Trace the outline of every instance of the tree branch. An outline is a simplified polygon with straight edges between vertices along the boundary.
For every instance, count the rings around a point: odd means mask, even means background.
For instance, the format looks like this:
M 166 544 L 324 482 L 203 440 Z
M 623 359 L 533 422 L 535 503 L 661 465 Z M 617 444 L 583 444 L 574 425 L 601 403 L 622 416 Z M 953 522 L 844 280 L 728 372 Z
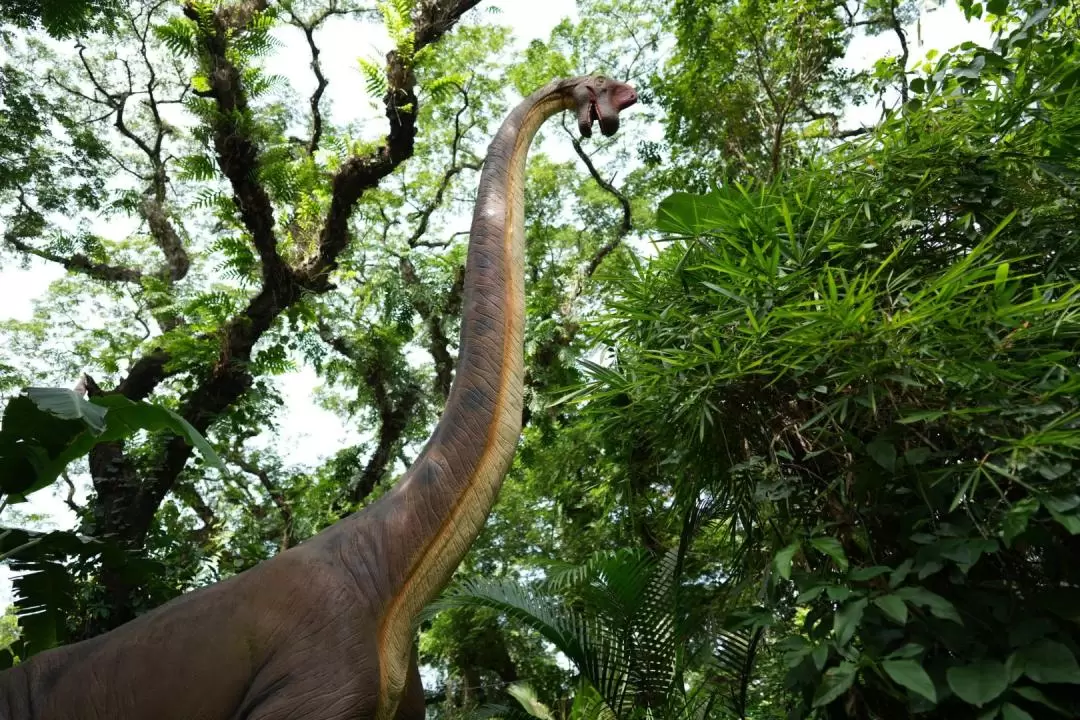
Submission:
M 564 124 L 575 151 L 586 167 L 594 180 L 600 187 L 615 198 L 620 205 L 622 212 L 622 220 L 614 236 L 600 247 L 587 264 L 584 273 L 584 279 L 591 278 L 602 262 L 621 242 L 633 229 L 632 222 L 631 205 L 629 199 L 612 184 L 600 175 L 591 158 L 584 150 L 579 140 Z M 580 286 L 574 294 L 573 300 L 580 295 L 581 291 Z
M 332 4 L 306 23 L 290 8 L 289 11 L 290 23 L 299 28 L 303 32 L 308 45 L 311 56 L 310 66 L 316 79 L 316 87 L 309 99 L 312 118 L 312 135 L 306 144 L 306 148 L 309 155 L 314 154 L 319 146 L 323 130 L 323 120 L 320 105 L 321 101 L 329 82 L 323 73 L 320 58 L 321 51 L 314 41 L 314 31 L 332 15 L 346 14 L 345 10 L 339 9 Z
M 431 216 L 442 205 L 445 193 L 453 179 L 465 169 L 477 171 L 482 168 L 483 162 L 478 160 L 468 161 L 458 164 L 458 156 L 460 144 L 469 128 L 463 129 L 461 123 L 462 116 L 469 108 L 469 96 L 466 88 L 459 86 L 458 90 L 463 99 L 462 105 L 454 116 L 454 129 L 451 150 L 450 164 L 440 180 L 434 197 L 426 206 L 419 211 L 415 217 L 419 221 L 408 241 L 409 248 L 414 248 L 421 244 L 422 240 L 428 229 Z
M 405 58 L 392 50 L 387 56 L 387 70 L 388 90 L 384 98 L 390 129 L 385 143 L 367 158 L 353 157 L 346 161 L 333 178 L 331 203 L 319 241 L 319 253 L 302 272 L 306 286 L 315 287 L 328 283 L 328 276 L 337 267 L 337 259 L 349 240 L 348 219 L 360 195 L 396 169 L 414 150 L 418 104 L 410 58 Z M 414 18 L 414 52 L 418 52 L 443 36 L 464 13 L 479 4 L 479 0 L 427 0 L 419 5 Z
M 385 99 L 391 129 L 385 144 L 369 157 L 349 159 L 332 180 L 332 198 L 315 260 L 296 274 L 278 256 L 274 233 L 274 216 L 268 195 L 257 180 L 258 149 L 237 121 L 248 109 L 240 72 L 229 60 L 227 40 L 245 27 L 266 4 L 265 0 L 246 0 L 217 10 L 211 32 L 202 36 L 204 50 L 210 60 L 209 81 L 219 115 L 212 127 L 220 167 L 231 183 L 242 218 L 263 261 L 263 284 L 244 310 L 221 328 L 219 357 L 200 382 L 181 397 L 179 412 L 197 431 L 205 434 L 215 420 L 247 391 L 254 381 L 248 369 L 255 343 L 270 329 L 280 314 L 299 300 L 304 292 L 325 292 L 332 288 L 327 279 L 348 242 L 348 219 L 362 192 L 374 186 L 413 153 L 416 107 L 415 80 L 405 59 L 392 52 L 388 57 L 389 92 Z M 121 533 L 130 547 L 142 545 L 160 503 L 174 486 L 193 450 L 183 438 L 171 437 L 141 482 L 115 499 L 120 504 L 101 527 L 102 533 Z M 436 40 L 480 0 L 437 0 L 423 3 L 415 17 L 416 51 Z M 170 367 L 171 355 L 161 347 L 138 359 L 116 390 L 133 399 L 144 399 L 159 383 L 177 370 Z M 116 609 L 125 589 L 121 583 L 109 594 Z M 195 9 L 188 5 L 184 11 L 190 16 Z
M 354 505 L 364 500 L 374 489 L 388 471 L 396 450 L 400 447 L 410 418 L 421 401 L 422 391 L 414 382 L 407 381 L 400 387 L 394 388 L 385 365 L 361 357 L 349 342 L 337 335 L 324 323 L 320 322 L 317 327 L 320 337 L 337 352 L 352 361 L 358 370 L 362 372 L 364 382 L 372 394 L 375 409 L 379 419 L 379 428 L 376 435 L 376 447 L 364 467 L 358 475 L 350 493 L 350 500 Z
M 194 540 L 201 545 L 206 544 L 219 523 L 213 510 L 190 481 L 176 483 L 174 490 L 175 496 L 190 508 L 200 520 L 203 526 L 192 533 Z
M 190 258 L 178 234 L 167 217 L 162 204 L 162 200 L 147 193 L 142 200 L 141 212 L 148 225 L 149 232 L 165 258 L 165 265 L 158 275 L 171 283 L 179 282 L 187 275 L 191 263 Z
M 63 503 L 77 515 L 82 514 L 83 508 L 73 501 L 76 493 L 76 487 L 66 470 L 61 473 L 62 479 L 68 488 L 68 492 Z
M 464 267 L 459 270 L 440 311 L 420 292 L 413 293 L 411 298 L 413 307 L 424 322 L 429 338 L 429 350 L 435 365 L 435 389 L 444 400 L 448 397 L 452 381 L 454 366 L 449 350 L 450 339 L 443 328 L 445 317 L 459 313 L 463 293 Z M 422 290 L 423 284 L 417 273 L 414 265 L 408 257 L 402 255 L 399 259 L 399 268 L 403 281 L 414 290 Z
M 909 49 L 906 36 L 906 33 L 899 20 L 897 14 L 896 0 L 889 0 L 889 13 L 890 25 L 897 36 L 901 47 L 901 55 L 899 61 L 899 73 L 900 91 L 902 103 L 906 104 L 909 99 L 909 87 L 906 75 L 906 70 L 909 59 Z
M 601 245 L 588 261 L 562 304 L 563 321 L 556 331 L 545 341 L 539 344 L 530 358 L 526 372 L 526 384 L 530 392 L 536 393 L 545 390 L 541 371 L 551 368 L 559 357 L 560 348 L 567 347 L 572 343 L 580 329 L 579 324 L 573 321 L 570 316 L 573 305 L 584 291 L 585 282 L 594 275 L 601 264 L 633 230 L 630 199 L 609 181 L 603 178 L 571 129 L 563 123 L 563 127 L 570 138 L 576 153 L 586 167 L 594 181 L 606 192 L 612 195 L 618 202 L 622 211 L 621 221 L 613 236 Z M 532 413 L 527 403 L 523 409 L 523 427 L 531 421 Z
M 280 552 L 296 545 L 298 541 L 295 533 L 293 509 L 285 496 L 271 477 L 268 471 L 251 460 L 244 457 L 237 448 L 224 453 L 225 459 L 238 467 L 244 472 L 256 477 L 274 504 L 282 518 L 283 526 L 282 538 L 280 542 Z
M 867 134 L 873 131 L 874 127 L 866 127 L 862 127 L 838 131 L 830 136 L 836 139 L 844 139 Z
M 215 100 L 218 112 L 212 122 L 214 143 L 219 166 L 233 187 L 234 201 L 261 260 L 263 282 L 267 285 L 277 282 L 282 278 L 291 278 L 291 271 L 278 253 L 273 206 L 265 188 L 258 180 L 259 152 L 255 142 L 241 125 L 250 110 L 240 71 L 228 56 L 229 34 L 242 33 L 257 13 L 266 9 L 267 0 L 248 0 L 233 6 L 223 7 L 215 13 L 212 31 L 201 34 L 202 45 L 209 58 L 207 72 L 210 88 L 208 95 Z M 188 3 L 183 10 L 189 18 L 198 22 L 198 11 Z
M 33 247 L 9 232 L 5 237 L 6 242 L 19 251 L 60 265 L 69 271 L 83 274 L 98 280 L 113 282 L 139 282 L 142 278 L 142 273 L 135 269 L 95 262 L 82 253 L 77 253 L 67 257 Z

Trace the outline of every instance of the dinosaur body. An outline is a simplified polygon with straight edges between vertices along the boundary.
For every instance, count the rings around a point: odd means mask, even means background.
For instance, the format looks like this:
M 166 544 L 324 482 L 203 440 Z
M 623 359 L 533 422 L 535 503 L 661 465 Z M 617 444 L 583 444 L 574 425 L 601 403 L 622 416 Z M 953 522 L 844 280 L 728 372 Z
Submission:
M 524 285 L 523 261 L 524 171 L 528 145 L 544 120 L 563 109 L 575 109 L 582 134 L 588 135 L 595 120 L 606 135 L 618 128 L 618 112 L 637 101 L 633 89 L 622 83 L 594 76 L 552 82 L 523 101 L 506 119 L 488 150 L 474 213 L 466 271 L 458 368 L 446 408 L 429 442 L 396 486 L 378 501 L 305 542 L 233 578 L 183 596 L 104 635 L 37 655 L 21 666 L 0 674 L 0 720 L 257 720 L 365 718 L 388 720 L 424 717 L 423 694 L 412 641 L 414 616 L 441 592 L 486 521 L 513 457 L 521 428 L 523 380 Z

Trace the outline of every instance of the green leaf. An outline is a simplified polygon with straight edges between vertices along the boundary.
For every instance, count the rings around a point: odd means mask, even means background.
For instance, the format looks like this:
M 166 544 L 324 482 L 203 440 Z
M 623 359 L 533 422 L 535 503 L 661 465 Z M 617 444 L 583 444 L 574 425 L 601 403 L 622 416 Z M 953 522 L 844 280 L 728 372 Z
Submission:
M 940 418 L 946 415 L 946 411 L 930 410 L 925 410 L 907 413 L 900 418 L 898 422 L 904 424 L 912 424 L 918 422 L 932 421 Z
M 507 686 L 506 691 L 519 702 L 522 707 L 530 716 L 544 720 L 554 720 L 550 709 L 539 700 L 535 691 L 528 683 L 515 683 Z
M 810 543 L 814 548 L 833 559 L 833 560 L 841 570 L 846 571 L 848 567 L 848 560 L 841 544 L 836 538 L 826 536 L 811 539 Z
M 229 471 L 223 462 L 203 435 L 196 430 L 187 420 L 169 408 L 161 407 L 159 409 L 171 416 L 172 421 L 167 427 L 186 439 L 193 447 L 199 451 L 207 463 L 224 473 Z
M 850 573 L 849 578 L 854 581 L 867 581 L 887 573 L 891 573 L 891 568 L 884 566 L 873 566 L 869 567 L 855 569 Z
M 657 228 L 660 232 L 683 235 L 696 235 L 706 233 L 717 226 L 722 216 L 719 204 L 719 196 L 715 194 L 699 195 L 683 192 L 675 192 L 660 202 L 656 215 Z
M 93 433 L 100 434 L 105 430 L 105 416 L 107 411 L 83 398 L 80 394 L 73 390 L 58 388 L 29 387 L 25 389 L 25 393 L 35 404 L 40 409 L 62 419 L 79 420 L 86 424 Z
M 1073 494 L 1064 497 L 1048 496 L 1043 498 L 1042 503 L 1050 510 L 1061 513 L 1067 513 L 1075 509 L 1080 506 L 1080 495 Z
M 1048 508 L 1049 511 L 1054 520 L 1067 530 L 1070 534 L 1075 535 L 1080 534 L 1080 514 L 1067 514 L 1060 513 L 1052 509 Z
M 786 580 L 790 579 L 792 561 L 795 554 L 800 549 L 800 543 L 797 541 L 779 551 L 774 558 L 774 563 L 779 574 Z
M 1010 684 L 1015 682 L 1023 675 L 1024 665 L 1022 657 L 1017 653 L 1013 652 L 1006 660 L 1005 665 L 1008 678 Z
M 166 407 L 143 402 L 137 402 L 118 395 L 110 395 L 95 399 L 95 403 L 99 403 L 108 407 L 109 434 L 117 439 L 128 436 L 139 430 L 159 431 L 168 430 L 183 438 L 198 451 L 208 463 L 223 472 L 228 472 L 223 462 L 206 440 L 192 425 L 176 412 Z
M 838 644 L 842 646 L 849 642 L 860 624 L 866 607 L 868 603 L 867 599 L 863 598 L 845 604 L 834 614 L 834 631 L 836 635 Z
M 834 602 L 842 602 L 850 597 L 853 593 L 852 589 L 846 586 L 829 586 L 827 589 L 827 594 L 830 600 Z
M 886 656 L 887 659 L 908 659 L 916 657 L 922 654 L 925 650 L 924 646 L 914 643 L 909 643 Z
M 892 442 L 884 437 L 880 435 L 866 445 L 866 451 L 876 463 L 887 470 L 892 471 L 895 469 L 897 454 L 896 448 Z
M 921 587 L 903 587 L 896 590 L 894 594 L 915 605 L 925 607 L 936 617 L 954 621 L 962 625 L 962 621 L 956 610 L 955 606 L 943 597 Z
M 938 702 L 936 691 L 932 680 L 919 663 L 909 659 L 887 660 L 882 662 L 882 668 L 894 682 L 923 697 L 934 703 Z
M 891 573 L 889 580 L 889 586 L 894 589 L 900 585 L 906 579 L 914 564 L 914 560 L 912 558 L 908 558 Z
M 89 432 L 84 422 L 77 420 L 66 420 L 39 409 L 29 397 L 22 395 L 12 398 L 4 409 L 3 420 L 0 426 L 0 492 L 6 493 L 17 499 L 48 485 L 56 478 L 42 477 L 52 459 L 64 452 L 71 442 L 81 434 Z
M 987 0 L 985 7 L 987 12 L 1000 16 L 1006 15 L 1008 11 L 1008 0 Z
M 941 555 L 946 558 L 952 560 L 959 565 L 966 571 L 979 560 L 982 554 L 995 552 L 998 548 L 997 542 L 991 539 L 958 539 L 942 542 L 941 547 Z
M 949 668 L 946 675 L 949 686 L 958 697 L 970 704 L 980 707 L 1001 695 L 1008 687 L 1008 679 L 1004 665 L 997 661 L 985 659 L 969 665 Z
M 1026 530 L 1030 518 L 1038 511 L 1040 504 L 1036 498 L 1028 497 L 1014 503 L 1002 521 L 1002 533 L 1005 544 L 1011 547 L 1011 543 Z
M 902 626 L 906 624 L 908 616 L 908 610 L 906 604 L 903 599 L 893 594 L 876 597 L 873 602 L 882 612 Z
M 45 402 L 50 411 L 43 411 L 28 397 L 15 397 L 5 409 L 3 426 L 0 430 L 0 475 L 4 480 L 2 490 L 9 493 L 30 494 L 53 483 L 71 462 L 86 455 L 98 444 L 123 439 L 141 430 L 156 431 L 169 430 L 184 438 L 200 451 L 207 462 L 226 472 L 225 466 L 207 442 L 187 421 L 171 410 L 144 402 L 136 402 L 119 395 L 97 396 L 92 403 L 85 403 L 76 393 L 60 392 L 37 392 L 45 389 L 35 389 L 34 397 Z M 51 410 L 58 411 L 74 419 L 62 419 Z M 84 404 L 73 401 L 72 396 Z
M 1006 702 L 1001 709 L 1001 713 L 1004 720 L 1035 720 L 1029 713 L 1013 704 Z
M 995 273 L 994 286 L 996 291 L 1002 287 L 1003 287 L 1008 278 L 1010 268 L 1010 264 L 1007 262 L 1001 262 L 998 266 Z
M 856 668 L 852 663 L 844 661 L 838 666 L 830 669 L 825 672 L 815 694 L 812 707 L 821 707 L 827 705 L 837 699 L 851 687 L 855 678 Z
M 1072 651 L 1062 643 L 1047 639 L 1043 639 L 1016 651 L 1023 665 L 1024 674 L 1036 682 L 1044 684 L 1057 683 L 1080 684 L 1080 668 Z
M 926 462 L 932 456 L 932 451 L 926 447 L 919 446 L 906 451 L 904 455 L 904 460 L 907 465 L 912 467 L 916 467 Z
M 1041 704 L 1063 715 L 1068 715 L 1069 713 L 1051 700 L 1038 688 L 1026 686 L 1012 688 L 1012 690 L 1022 697 L 1030 701 Z
M 829 654 L 829 646 L 826 644 L 820 644 L 813 649 L 812 654 L 812 659 L 817 670 L 821 671 L 827 662 Z
M 817 586 L 799 594 L 796 599 L 796 605 L 805 605 L 811 602 L 821 595 L 826 590 L 825 586 Z

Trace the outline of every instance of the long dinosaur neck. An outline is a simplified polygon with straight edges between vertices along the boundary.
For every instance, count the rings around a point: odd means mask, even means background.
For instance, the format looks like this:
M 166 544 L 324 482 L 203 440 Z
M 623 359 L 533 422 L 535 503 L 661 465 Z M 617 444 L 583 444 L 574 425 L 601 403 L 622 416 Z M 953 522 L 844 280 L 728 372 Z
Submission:
M 386 554 L 378 560 L 387 577 L 390 594 L 379 630 L 380 662 L 384 693 L 391 699 L 402 686 L 413 617 L 442 590 L 482 528 L 513 459 L 521 428 L 523 386 L 524 286 L 524 197 L 525 165 L 529 144 L 544 121 L 570 103 L 552 82 L 526 99 L 506 119 L 489 147 L 475 207 L 466 268 L 459 358 L 455 377 L 444 412 L 429 442 L 398 484 L 372 509 L 380 520 L 378 545 Z M 360 530 L 363 513 L 356 517 Z

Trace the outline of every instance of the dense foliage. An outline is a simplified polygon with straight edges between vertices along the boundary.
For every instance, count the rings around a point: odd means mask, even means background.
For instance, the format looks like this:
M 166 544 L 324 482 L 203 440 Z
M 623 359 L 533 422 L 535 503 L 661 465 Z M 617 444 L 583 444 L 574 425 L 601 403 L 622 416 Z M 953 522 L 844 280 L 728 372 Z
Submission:
M 598 332 L 611 344 L 611 364 L 593 369 L 592 403 L 611 433 L 639 427 L 673 487 L 698 482 L 726 507 L 724 531 L 741 541 L 734 575 L 765 595 L 743 614 L 747 626 L 768 628 L 788 668 L 785 681 L 800 697 L 801 715 L 821 707 L 828 716 L 894 717 L 934 710 L 944 717 L 1023 717 L 1080 712 L 1073 686 L 1080 683 L 1076 535 L 1080 533 L 1080 496 L 1076 495 L 1078 290 L 1077 217 L 1080 66 L 1073 9 L 1037 13 L 1005 32 L 993 51 L 976 46 L 936 60 L 912 80 L 913 100 L 862 141 L 841 146 L 773 183 L 729 184 L 707 195 L 674 194 L 660 204 L 658 226 L 673 239 L 656 258 L 622 277 Z
M 0 390 L 8 397 L 0 430 L 0 558 L 17 571 L 15 605 L 0 621 L 5 663 L 109 629 L 179 593 L 247 569 L 381 495 L 416 453 L 448 393 L 456 348 L 467 213 L 486 144 L 512 99 L 555 76 L 601 71 L 633 80 L 643 97 L 614 140 L 581 141 L 555 120 L 529 163 L 527 197 L 527 404 L 521 449 L 493 515 L 446 596 L 424 616 L 420 644 L 430 714 L 440 717 L 854 717 L 1029 718 L 1079 715 L 1080 497 L 1077 493 L 1080 174 L 1080 11 L 1068 2 L 961 0 L 963 15 L 991 20 L 996 39 L 919 57 L 917 34 L 938 2 L 580 0 L 577 15 L 516 54 L 498 15 L 471 10 L 475 2 L 295 0 L 279 3 L 72 3 L 58 26 L 49 3 L 0 4 L 6 56 L 0 110 L 0 221 L 4 267 L 63 268 L 28 318 L 0 322 Z M 319 379 L 314 400 L 350 428 L 313 463 L 295 461 L 275 440 L 289 423 L 282 409 L 298 370 Z M 326 40 L 380 26 L 386 60 L 362 53 L 359 74 L 337 76 Z M 56 527 L 19 511 L 24 494 L 63 496 L 78 525 Z M 308 54 L 305 81 L 275 76 L 283 41 Z M 864 69 L 847 62 L 852 43 L 871 36 L 890 49 Z M 334 89 L 345 81 L 376 110 L 346 118 Z M 878 121 L 852 127 L 847 110 L 875 103 Z

